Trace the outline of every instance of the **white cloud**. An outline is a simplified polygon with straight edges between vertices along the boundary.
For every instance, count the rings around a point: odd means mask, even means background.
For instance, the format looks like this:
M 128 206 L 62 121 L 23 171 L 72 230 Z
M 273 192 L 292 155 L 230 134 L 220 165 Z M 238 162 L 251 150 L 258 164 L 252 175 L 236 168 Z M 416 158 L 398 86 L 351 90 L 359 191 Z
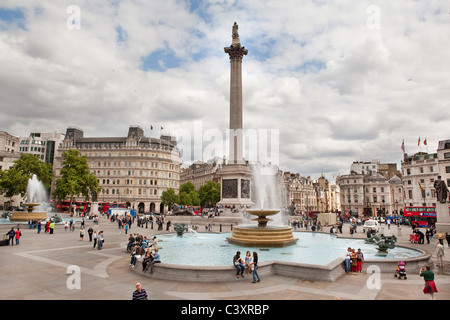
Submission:
M 204 129 L 217 128 L 224 132 L 228 126 L 229 90 L 229 59 L 222 49 L 231 43 L 231 28 L 234 21 L 238 22 L 241 42 L 250 52 L 243 60 L 243 85 L 244 123 L 247 128 L 274 128 L 280 131 L 280 164 L 283 169 L 317 177 L 322 171 L 330 175 L 347 172 L 352 161 L 378 159 L 383 162 L 400 162 L 402 155 L 400 147 L 403 138 L 409 153 L 418 151 L 417 140 L 419 136 L 428 138 L 430 152 L 434 151 L 438 141 L 450 138 L 447 101 L 450 40 L 448 36 L 448 8 L 438 1 L 325 1 L 204 1 L 191 6 L 185 1 L 77 1 L 81 11 L 81 29 L 72 31 L 66 27 L 67 8 L 73 1 L 46 2 L 23 1 L 3 1 L 0 7 L 23 11 L 25 29 L 18 23 L 4 19 L 0 21 L 0 108 L 2 112 L 0 128 L 16 135 L 27 135 L 32 131 L 64 131 L 70 124 L 82 128 L 87 136 L 124 136 L 130 123 L 140 125 L 150 136 L 150 123 L 157 129 L 161 124 L 167 132 L 182 128 L 192 130 L 193 122 L 201 119 Z M 379 29 L 371 29 L 366 26 L 371 14 L 366 11 L 372 4 L 379 8 Z

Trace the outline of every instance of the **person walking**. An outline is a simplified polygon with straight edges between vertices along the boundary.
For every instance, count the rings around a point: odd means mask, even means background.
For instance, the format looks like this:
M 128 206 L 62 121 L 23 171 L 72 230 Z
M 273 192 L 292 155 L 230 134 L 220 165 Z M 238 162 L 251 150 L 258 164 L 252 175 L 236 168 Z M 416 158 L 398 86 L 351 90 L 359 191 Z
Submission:
M 148 296 L 145 289 L 143 289 L 140 283 L 137 283 L 136 285 L 136 289 L 133 293 L 132 296 L 132 300 L 148 300 Z
M 12 229 L 5 234 L 9 236 L 8 242 L 11 244 L 9 245 L 14 245 L 14 241 L 15 233 L 14 228 L 10 228 Z
M 40 219 L 37 224 L 37 233 L 40 234 L 42 226 Z
M 97 246 L 98 250 L 101 250 L 103 245 L 104 241 L 103 231 L 100 231 L 97 236 Z
M 425 285 L 423 291 L 423 293 L 430 296 L 431 300 L 435 300 L 434 293 L 437 293 L 438 291 L 434 281 L 434 275 L 433 271 L 431 271 L 429 266 L 428 265 L 424 267 L 426 268 L 421 268 L 419 274 L 422 277 L 424 277 Z
M 444 249 L 444 245 L 439 241 L 438 240 L 436 247 L 436 253 L 438 262 L 437 266 L 442 267 L 444 266 L 443 263 Z
M 437 234 L 438 239 L 441 245 L 442 243 L 442 245 L 445 243 L 443 243 L 445 236 L 440 229 Z
M 258 268 L 258 256 L 257 252 L 253 252 L 253 263 L 252 261 L 253 267 L 253 279 L 252 283 L 260 282 L 260 278 L 257 270 Z
M 53 220 L 52 219 L 49 226 L 50 234 L 53 234 L 55 226 L 55 224 Z
M 96 231 L 94 229 L 93 234 L 93 248 L 95 248 L 97 244 L 97 240 L 98 236 Z
M 90 226 L 88 230 L 89 242 L 92 242 L 93 230 L 92 226 L 91 228 Z
M 84 232 L 84 228 L 83 225 L 80 229 L 80 241 L 82 241 L 83 240 L 85 231 Z
M 449 248 L 450 248 L 450 236 L 446 231 L 445 236 L 446 240 Z
M 430 244 L 430 239 L 431 239 L 433 234 L 432 233 L 431 229 L 429 228 L 427 228 L 426 233 L 427 244 Z

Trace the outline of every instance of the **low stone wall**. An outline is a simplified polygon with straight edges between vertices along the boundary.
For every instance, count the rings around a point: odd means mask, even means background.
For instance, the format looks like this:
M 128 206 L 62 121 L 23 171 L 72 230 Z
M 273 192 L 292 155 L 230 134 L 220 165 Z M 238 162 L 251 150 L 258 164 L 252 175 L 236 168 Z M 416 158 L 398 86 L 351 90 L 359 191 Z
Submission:
M 195 282 L 219 282 L 236 281 L 236 269 L 232 266 L 191 266 L 160 263 L 155 265 L 153 274 L 142 271 L 142 264 L 139 260 L 133 270 L 133 271 L 144 276 L 156 279 L 167 280 Z M 324 266 L 289 262 L 275 261 L 265 261 L 259 263 L 258 273 L 261 278 L 270 275 L 280 275 L 300 279 L 314 281 L 326 281 L 333 282 L 345 273 L 344 262 L 344 258 L 339 258 Z M 366 260 L 363 265 L 363 272 L 371 272 L 394 273 L 399 260 L 395 259 L 375 260 Z M 415 249 L 423 252 L 422 256 L 404 259 L 406 266 L 407 272 L 417 272 L 426 264 L 431 263 L 431 255 L 426 253 L 423 250 Z M 252 274 L 244 274 L 244 278 L 252 279 Z
M 142 271 L 142 264 L 139 260 L 133 270 L 133 271 L 144 276 L 156 279 L 167 280 L 195 282 L 224 282 L 236 280 L 236 269 L 232 266 L 193 266 L 177 265 L 161 263 L 155 265 L 152 273 Z M 301 264 L 287 262 L 273 261 L 265 261 L 259 263 L 258 273 L 261 278 L 270 275 L 280 275 L 309 280 L 334 281 L 344 273 L 343 260 L 338 259 L 328 265 L 324 266 Z M 244 278 L 252 279 L 252 274 L 248 274 L 244 273 Z

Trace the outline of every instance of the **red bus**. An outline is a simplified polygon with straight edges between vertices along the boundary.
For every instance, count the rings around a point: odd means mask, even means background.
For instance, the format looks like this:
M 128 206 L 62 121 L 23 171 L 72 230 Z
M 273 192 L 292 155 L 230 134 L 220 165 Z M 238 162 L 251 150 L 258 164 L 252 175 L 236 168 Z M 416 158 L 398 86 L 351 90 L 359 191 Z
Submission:
M 426 228 L 436 223 L 436 207 L 418 206 L 406 206 L 404 209 L 403 216 L 406 218 L 410 218 L 411 223 L 416 223 L 420 227 L 424 227 Z
M 125 208 L 125 203 L 121 203 L 113 202 L 114 203 L 108 202 L 98 202 L 98 209 L 100 212 L 107 213 L 110 207 L 111 208 Z
M 72 203 L 72 207 L 75 213 L 79 211 L 79 212 L 84 214 L 85 215 L 91 211 L 91 202 L 89 201 L 76 201 Z M 102 212 L 108 212 L 109 207 L 114 208 L 125 208 L 125 203 L 119 203 L 113 202 L 115 203 L 105 202 L 100 202 L 98 203 L 99 211 Z M 57 211 L 67 213 L 69 212 L 69 206 L 70 202 L 69 200 L 65 200 L 56 203 L 55 208 Z
M 75 212 L 79 212 L 85 214 L 90 211 L 90 202 L 82 201 L 76 201 L 72 203 L 72 207 Z M 67 213 L 69 212 L 69 208 L 70 202 L 69 200 L 62 200 L 64 201 L 57 202 L 55 206 L 55 209 L 60 212 L 64 212 Z

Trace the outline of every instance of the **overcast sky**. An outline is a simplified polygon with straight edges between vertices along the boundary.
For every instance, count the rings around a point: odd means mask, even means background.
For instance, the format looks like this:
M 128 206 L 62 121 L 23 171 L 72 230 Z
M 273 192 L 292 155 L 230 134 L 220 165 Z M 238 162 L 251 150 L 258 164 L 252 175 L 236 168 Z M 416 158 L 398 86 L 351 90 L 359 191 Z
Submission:
M 229 125 L 229 59 L 223 48 L 230 45 L 232 24 L 238 22 L 241 43 L 249 52 L 243 59 L 243 85 L 244 129 L 266 129 L 279 135 L 279 165 L 282 170 L 316 178 L 322 173 L 333 182 L 338 173 L 347 174 L 352 162 L 377 159 L 384 163 L 400 162 L 403 156 L 401 145 L 403 138 L 407 154 L 423 151 L 435 152 L 439 140 L 450 139 L 450 19 L 448 2 L 442 0 L 412 1 L 342 1 L 308 0 L 302 1 L 220 1 L 128 0 L 64 1 L 2 0 L 0 4 L 0 129 L 18 136 L 28 136 L 30 132 L 64 132 L 68 126 L 80 127 L 88 137 L 125 136 L 130 125 L 140 125 L 148 136 L 158 137 L 163 126 L 163 133 L 177 134 L 182 129 L 193 133 L 200 123 L 202 132 L 211 129 L 225 133 Z

